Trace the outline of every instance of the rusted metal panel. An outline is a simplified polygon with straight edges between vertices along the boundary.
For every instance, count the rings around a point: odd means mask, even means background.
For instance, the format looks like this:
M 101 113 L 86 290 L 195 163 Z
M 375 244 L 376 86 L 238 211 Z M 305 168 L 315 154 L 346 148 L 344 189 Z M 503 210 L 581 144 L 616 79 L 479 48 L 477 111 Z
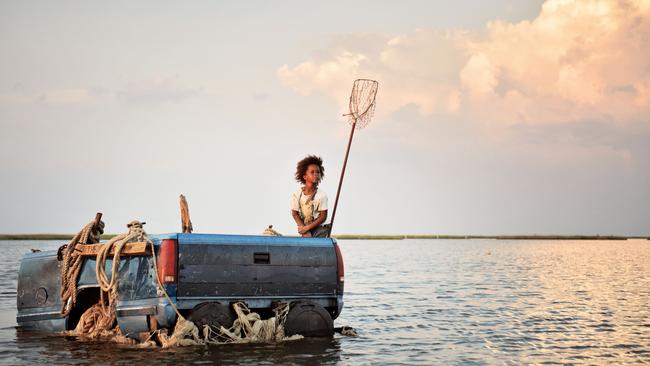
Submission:
M 26 255 L 21 264 L 19 272 L 17 288 L 17 310 L 32 308 L 56 308 L 61 306 L 60 295 L 60 268 L 61 264 L 56 257 L 56 252 L 45 252 Z

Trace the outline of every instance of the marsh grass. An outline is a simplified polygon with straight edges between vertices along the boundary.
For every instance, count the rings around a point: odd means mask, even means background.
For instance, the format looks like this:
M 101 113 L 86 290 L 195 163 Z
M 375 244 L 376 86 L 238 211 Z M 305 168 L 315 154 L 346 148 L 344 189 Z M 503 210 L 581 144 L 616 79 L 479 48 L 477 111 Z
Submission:
M 42 234 L 0 234 L 0 240 L 56 240 L 69 241 L 73 238 L 74 234 L 49 234 L 46 233 Z M 107 240 L 117 235 L 115 234 L 104 234 L 100 236 L 102 240 Z
M 344 240 L 393 240 L 416 239 L 456 239 L 460 240 L 473 239 L 517 240 L 616 240 L 639 239 L 645 239 L 650 240 L 650 237 L 636 236 L 629 237 L 625 236 L 601 235 L 499 235 L 495 236 L 481 235 L 437 235 L 433 234 L 425 235 L 392 235 L 343 234 L 339 235 L 333 235 L 334 238 Z

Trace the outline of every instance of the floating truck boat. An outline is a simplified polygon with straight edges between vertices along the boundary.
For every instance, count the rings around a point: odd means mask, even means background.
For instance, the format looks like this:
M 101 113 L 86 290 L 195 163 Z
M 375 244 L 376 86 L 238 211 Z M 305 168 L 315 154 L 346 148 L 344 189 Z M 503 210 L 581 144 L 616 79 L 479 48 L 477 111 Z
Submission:
M 332 238 L 309 238 L 274 236 L 172 233 L 150 236 L 157 260 L 157 272 L 154 268 L 154 259 L 144 246 L 123 252 L 118 267 L 116 318 L 121 331 L 129 337 L 137 338 L 140 333 L 174 326 L 178 315 L 157 285 L 156 274 L 179 313 L 199 326 L 230 327 L 235 319 L 231 305 L 239 302 L 263 316 L 272 317 L 272 310 L 278 303 L 291 304 L 285 325 L 286 335 L 299 334 L 306 336 L 332 336 L 334 321 L 343 308 L 344 274 L 343 260 L 336 240 Z M 96 253 L 92 253 L 92 244 L 81 247 L 90 254 L 84 256 L 76 285 L 76 302 L 67 315 L 62 315 L 61 286 L 60 274 L 63 262 L 55 250 L 26 254 L 21 262 L 17 290 L 17 323 L 21 328 L 56 332 L 75 329 L 83 313 L 100 300 L 100 290 L 96 273 Z M 108 258 L 105 267 L 106 273 L 111 276 L 112 259 Z

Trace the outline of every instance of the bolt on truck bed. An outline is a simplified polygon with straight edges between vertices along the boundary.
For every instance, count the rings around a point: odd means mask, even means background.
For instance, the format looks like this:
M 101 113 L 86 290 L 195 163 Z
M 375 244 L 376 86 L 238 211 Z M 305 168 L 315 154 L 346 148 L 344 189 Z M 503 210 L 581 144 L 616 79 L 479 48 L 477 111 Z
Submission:
M 155 248 L 161 282 L 178 309 L 191 317 L 192 311 L 208 303 L 219 303 L 227 307 L 236 302 L 244 302 L 250 309 L 265 312 L 279 302 L 308 302 L 322 308 L 335 320 L 343 307 L 343 262 L 335 239 L 238 235 L 172 233 L 150 236 Z M 78 287 L 77 303 L 69 316 L 60 316 L 60 263 L 55 251 L 26 254 L 21 264 L 18 282 L 17 305 L 17 323 L 23 328 L 57 331 L 74 329 L 82 313 L 99 299 L 99 289 L 95 275 L 95 258 L 85 258 L 77 283 Z M 150 330 L 153 320 L 159 327 L 171 327 L 177 316 L 155 283 L 152 257 L 148 255 L 121 256 L 118 272 L 117 320 L 122 331 L 131 335 Z M 112 263 L 108 259 L 106 265 L 109 276 Z

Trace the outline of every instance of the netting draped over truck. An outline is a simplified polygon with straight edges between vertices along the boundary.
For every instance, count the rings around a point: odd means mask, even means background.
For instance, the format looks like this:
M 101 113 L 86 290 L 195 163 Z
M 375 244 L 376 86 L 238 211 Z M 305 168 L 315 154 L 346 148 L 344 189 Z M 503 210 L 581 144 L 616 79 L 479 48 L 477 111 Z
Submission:
M 252 312 L 242 303 L 235 303 L 232 308 L 238 316 L 231 328 L 222 327 L 218 329 L 213 328 L 208 325 L 203 326 L 203 337 L 200 336 L 199 331 L 195 324 L 181 317 L 177 323 L 171 336 L 167 336 L 164 332 L 159 334 L 158 338 L 163 348 L 181 346 L 234 343 L 270 343 L 301 339 L 302 335 L 294 335 L 290 337 L 285 336 L 284 326 L 289 309 L 289 305 L 285 303 L 280 305 L 274 309 L 275 316 L 263 321 L 258 313 Z

